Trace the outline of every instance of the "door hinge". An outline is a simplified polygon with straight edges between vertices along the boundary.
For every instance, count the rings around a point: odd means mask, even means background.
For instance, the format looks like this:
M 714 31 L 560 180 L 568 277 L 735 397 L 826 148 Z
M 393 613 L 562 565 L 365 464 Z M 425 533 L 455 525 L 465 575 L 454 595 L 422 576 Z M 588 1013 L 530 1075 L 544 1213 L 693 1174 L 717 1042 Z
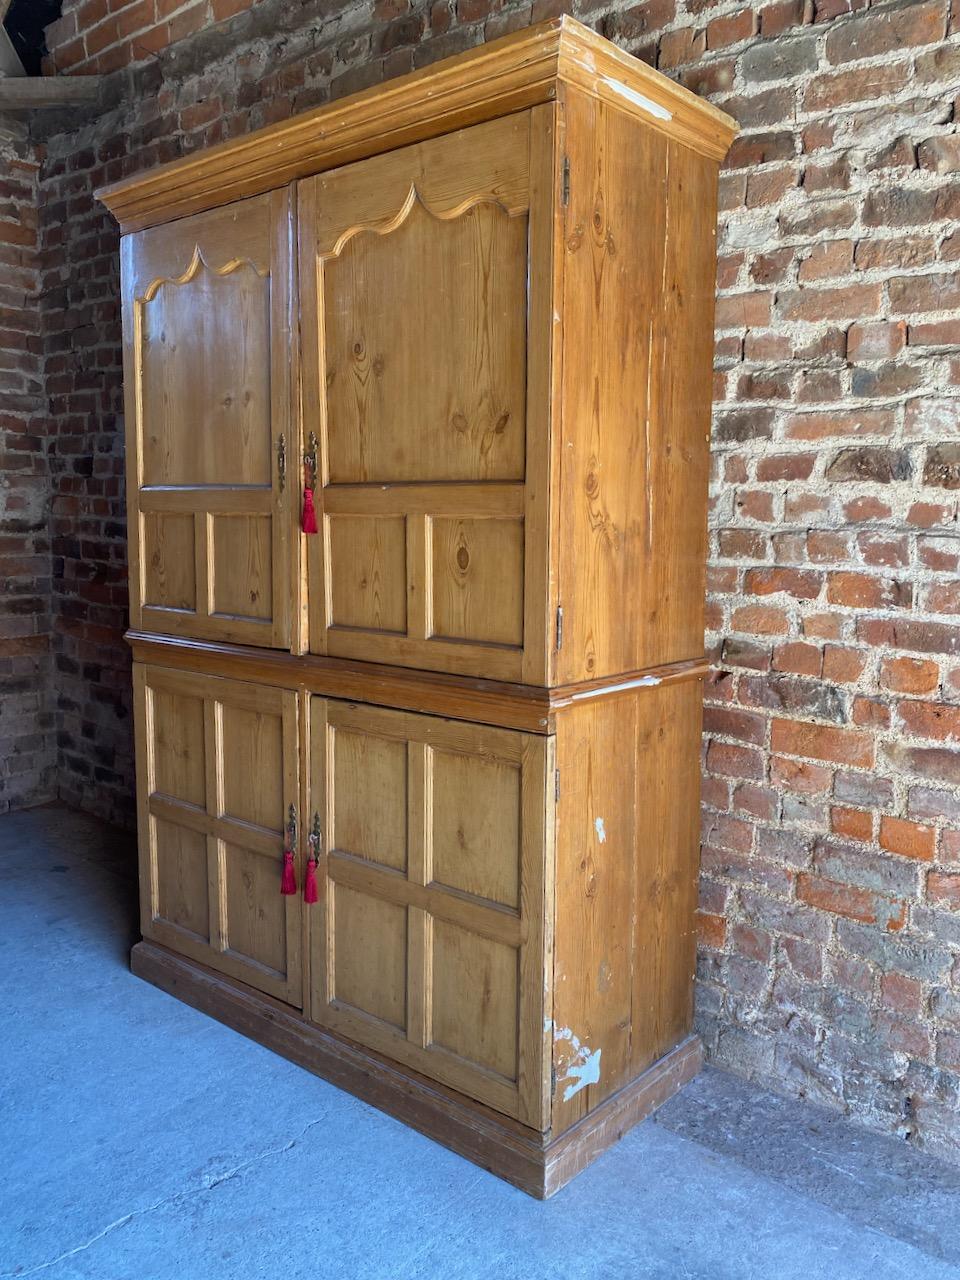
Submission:
M 558 767 L 555 771 L 555 801 L 559 803 L 560 797 L 560 771 Z
M 563 608 L 561 606 L 557 608 L 556 614 L 555 637 L 555 647 L 558 652 L 562 648 L 563 634 Z
M 569 204 L 570 192 L 570 163 L 569 156 L 564 156 L 562 163 L 561 190 L 561 205 L 565 207 Z

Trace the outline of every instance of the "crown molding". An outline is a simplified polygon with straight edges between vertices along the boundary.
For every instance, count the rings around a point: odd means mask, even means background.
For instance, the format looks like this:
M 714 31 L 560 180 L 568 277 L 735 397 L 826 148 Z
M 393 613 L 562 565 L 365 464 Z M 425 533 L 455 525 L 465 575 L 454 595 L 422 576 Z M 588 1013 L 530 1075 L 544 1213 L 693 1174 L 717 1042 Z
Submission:
M 645 120 L 651 127 L 720 162 L 739 128 L 734 120 L 678 84 L 635 59 L 572 18 L 565 16 L 537 25 L 314 110 L 104 187 L 96 195 L 117 218 L 125 234 L 271 190 L 303 177 L 555 99 L 561 85 L 568 84 Z

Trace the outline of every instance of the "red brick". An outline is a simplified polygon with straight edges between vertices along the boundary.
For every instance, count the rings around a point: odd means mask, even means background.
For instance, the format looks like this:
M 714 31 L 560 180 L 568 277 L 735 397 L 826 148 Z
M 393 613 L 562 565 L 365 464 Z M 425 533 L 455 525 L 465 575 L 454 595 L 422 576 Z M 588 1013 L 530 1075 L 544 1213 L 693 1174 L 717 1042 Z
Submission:
M 960 741 L 960 708 L 933 702 L 902 701 L 898 708 L 900 719 L 908 733 L 917 737 L 938 741 Z
M 704 729 L 706 733 L 730 737 L 755 745 L 760 745 L 766 740 L 766 721 L 764 717 L 757 714 L 725 707 L 718 707 L 707 705 L 704 709 Z
M 877 322 L 865 324 L 854 324 L 847 333 L 847 358 L 852 361 L 868 361 L 893 358 L 902 350 L 907 341 L 907 325 L 902 321 L 897 322 Z
M 820 676 L 823 656 L 818 646 L 796 641 L 777 646 L 774 650 L 772 663 L 774 670 L 812 676 Z
M 745 606 L 736 610 L 731 617 L 731 630 L 760 635 L 785 635 L 790 629 L 790 619 L 784 610 L 770 607 L 758 606 Z
M 882 286 L 878 284 L 860 284 L 845 287 L 818 289 L 802 289 L 778 295 L 778 305 L 784 320 L 818 323 L 829 320 L 855 319 L 861 316 L 874 316 L 880 312 L 882 304 Z
M 809 254 L 800 264 L 798 278 L 801 283 L 846 275 L 853 269 L 853 242 L 849 240 L 835 240 L 816 245 L 811 250 Z
M 885 728 L 889 727 L 891 717 L 889 707 L 879 700 L 857 695 L 853 700 L 851 715 L 852 722 L 857 726 L 864 727 Z
M 772 723 L 771 748 L 775 752 L 860 767 L 869 768 L 874 764 L 875 750 L 872 735 L 856 730 L 832 727 L 790 720 L 774 719 Z
M 943 873 L 931 871 L 927 878 L 927 901 L 937 906 L 942 906 L 954 911 L 960 911 L 960 874 Z
M 880 994 L 883 1004 L 899 1013 L 919 1016 L 923 993 L 922 985 L 917 979 L 898 973 L 886 973 L 881 976 Z
M 833 782 L 833 771 L 825 767 L 791 759 L 773 756 L 770 763 L 771 782 L 788 790 L 806 794 L 824 794 L 831 789 Z
M 772 295 L 765 292 L 730 294 L 718 298 L 716 306 L 716 326 L 718 330 L 761 327 L 769 323 L 771 315 Z
M 788 416 L 785 423 L 785 436 L 789 439 L 816 440 L 834 438 L 846 438 L 862 436 L 886 436 L 891 434 L 895 425 L 895 417 L 892 411 L 881 409 L 796 413 Z
M 946 18 L 943 0 L 914 0 L 908 5 L 872 10 L 862 17 L 840 24 L 827 38 L 825 49 L 827 60 L 835 64 L 895 53 L 904 48 L 933 43 L 943 38 L 946 32 Z
M 704 912 L 697 911 L 698 940 L 701 945 L 712 950 L 722 950 L 726 941 L 726 921 L 724 917 Z
M 823 652 L 823 675 L 824 679 L 840 683 L 855 683 L 860 679 L 866 664 L 866 653 L 861 650 L 833 645 L 825 645 Z
M 960 319 L 956 318 L 922 324 L 910 324 L 908 338 L 910 346 L 960 346 Z
M 812 112 L 831 109 L 855 103 L 886 98 L 898 92 L 908 77 L 908 67 L 905 63 L 888 61 L 882 64 L 831 75 L 822 75 L 810 81 L 803 95 L 804 109 Z
M 876 893 L 801 872 L 797 879 L 797 896 L 798 900 L 820 909 L 868 924 L 878 925 L 888 931 L 897 931 L 902 928 L 905 921 L 906 909 L 905 903 Z
M 929 693 L 937 689 L 939 682 L 939 665 L 933 661 L 906 657 L 891 658 L 885 657 L 882 663 L 880 677 L 881 686 L 895 692 L 918 694 Z
M 871 841 L 873 834 L 873 815 L 870 811 L 841 807 L 833 807 L 830 811 L 831 830 L 836 834 L 865 842 Z
M 714 19 L 706 26 L 706 46 L 709 51 L 743 42 L 757 33 L 759 22 L 759 16 L 753 8 L 745 8 L 734 14 Z
M 815 599 L 820 593 L 822 582 L 821 575 L 816 572 L 782 568 L 758 568 L 748 570 L 745 576 L 744 587 L 747 594 L 766 595 L 785 593 L 797 599 Z
M 936 833 L 934 828 L 884 814 L 881 819 L 879 842 L 883 849 L 896 854 L 921 861 L 929 861 L 933 859 L 936 840 Z
M 707 767 L 709 771 L 722 776 L 756 780 L 762 779 L 764 775 L 763 757 L 758 750 L 718 742 L 714 739 L 709 745 L 707 752 Z
M 960 613 L 960 583 L 953 581 L 951 582 L 934 584 L 926 589 L 924 599 L 924 608 L 930 612 L 955 615 Z
M 827 585 L 827 598 L 832 603 L 854 608 L 882 608 L 909 607 L 912 592 L 910 584 L 877 576 L 850 571 L 836 571 L 828 574 Z

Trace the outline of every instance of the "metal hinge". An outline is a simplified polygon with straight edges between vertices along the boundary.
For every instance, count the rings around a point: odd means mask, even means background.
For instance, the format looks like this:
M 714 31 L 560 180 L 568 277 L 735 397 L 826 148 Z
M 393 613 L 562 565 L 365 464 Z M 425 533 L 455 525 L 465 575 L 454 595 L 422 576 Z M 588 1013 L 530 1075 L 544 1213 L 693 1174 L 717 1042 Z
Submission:
M 555 801 L 559 802 L 560 796 L 560 771 L 558 767 L 555 771 Z
M 565 207 L 569 204 L 570 192 L 570 161 L 568 156 L 564 156 L 562 164 L 561 191 L 561 205 Z
M 563 632 L 563 608 L 561 606 L 557 608 L 556 615 L 555 640 L 555 647 L 558 651 L 562 648 Z

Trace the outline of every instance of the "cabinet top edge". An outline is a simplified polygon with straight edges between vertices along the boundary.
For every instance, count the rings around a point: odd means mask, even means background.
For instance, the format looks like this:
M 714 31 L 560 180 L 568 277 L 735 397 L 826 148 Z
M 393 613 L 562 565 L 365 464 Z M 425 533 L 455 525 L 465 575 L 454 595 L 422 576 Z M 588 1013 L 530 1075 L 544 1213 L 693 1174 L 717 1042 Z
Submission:
M 117 219 L 124 235 L 271 190 L 311 175 L 480 122 L 554 100 L 560 85 L 569 85 L 617 106 L 707 157 L 721 162 L 739 127 L 731 117 L 565 14 L 302 114 L 100 188 L 95 194 Z

